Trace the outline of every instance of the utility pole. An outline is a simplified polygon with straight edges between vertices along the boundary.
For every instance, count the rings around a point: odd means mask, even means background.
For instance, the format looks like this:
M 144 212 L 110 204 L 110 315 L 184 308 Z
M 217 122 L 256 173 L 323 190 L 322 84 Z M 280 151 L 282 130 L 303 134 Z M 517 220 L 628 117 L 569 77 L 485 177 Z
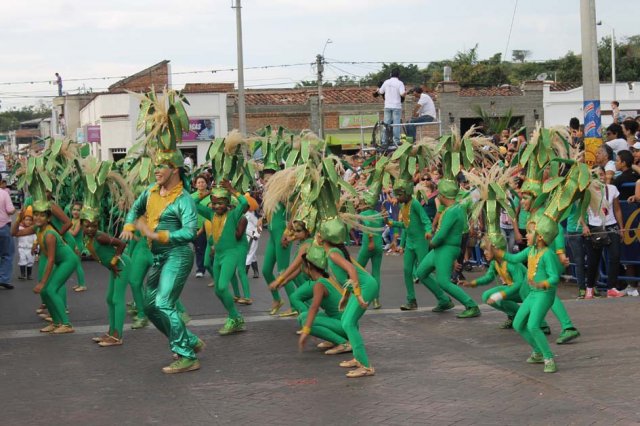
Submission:
M 236 10 L 237 47 L 238 86 L 238 101 L 239 129 L 242 135 L 245 136 L 247 131 L 246 126 L 245 94 L 244 79 L 243 56 L 242 30 L 241 9 L 241 0 L 232 0 L 232 8 Z
M 319 124 L 318 135 L 322 140 L 324 137 L 324 128 L 323 105 L 323 96 L 322 92 L 324 64 L 324 59 L 323 55 L 319 54 L 316 57 L 317 76 L 318 92 L 318 102 L 319 120 Z
M 617 100 L 616 91 L 616 66 L 615 61 L 616 63 L 615 48 L 615 30 L 612 26 L 611 31 L 611 58 L 612 78 L 613 96 L 613 100 Z
M 595 9 L 595 0 L 580 0 L 581 32 L 582 64 L 583 94 L 584 130 L 585 142 L 585 159 L 588 164 L 593 164 L 595 161 L 595 152 L 602 142 L 601 131 L 601 118 L 598 61 Z

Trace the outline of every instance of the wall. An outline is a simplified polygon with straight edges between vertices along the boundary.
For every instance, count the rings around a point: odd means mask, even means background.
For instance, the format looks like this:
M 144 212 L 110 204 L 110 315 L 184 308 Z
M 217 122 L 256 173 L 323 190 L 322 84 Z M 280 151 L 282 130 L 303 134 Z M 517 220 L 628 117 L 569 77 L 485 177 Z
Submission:
M 557 125 L 568 125 L 569 121 L 572 117 L 578 117 L 581 123 L 584 121 L 583 104 L 583 88 L 579 87 L 571 90 L 563 91 L 551 91 L 551 84 L 545 84 L 544 89 L 544 97 L 543 102 L 545 114 L 545 127 Z M 621 111 L 640 111 L 640 82 L 634 82 L 630 83 L 616 83 L 616 97 L 620 104 Z M 606 126 L 612 123 L 611 109 L 610 105 L 613 98 L 613 87 L 611 83 L 600 83 L 600 93 L 602 117 L 602 125 Z
M 460 127 L 460 120 L 464 118 L 477 118 L 478 114 L 474 111 L 474 107 L 479 106 L 487 113 L 500 117 L 505 116 L 510 109 L 513 116 L 524 116 L 524 125 L 530 133 L 534 128 L 537 120 L 544 121 L 543 94 L 542 83 L 525 83 L 524 90 L 504 90 L 500 88 L 488 89 L 474 89 L 464 90 L 455 82 L 443 82 L 438 89 L 438 102 L 440 110 L 440 117 L 445 129 L 452 124 Z M 454 123 L 450 123 L 449 114 L 453 117 Z M 495 93 L 495 95 L 481 95 L 485 93 Z M 462 96 L 461 93 L 466 93 L 470 96 Z

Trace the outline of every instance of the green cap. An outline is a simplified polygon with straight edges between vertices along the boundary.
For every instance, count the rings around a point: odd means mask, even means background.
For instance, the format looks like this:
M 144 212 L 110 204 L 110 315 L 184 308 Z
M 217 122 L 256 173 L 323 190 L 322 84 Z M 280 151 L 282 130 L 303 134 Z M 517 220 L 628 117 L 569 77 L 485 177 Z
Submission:
M 347 236 L 346 226 L 340 219 L 336 217 L 325 221 L 321 224 L 319 232 L 321 237 L 323 240 L 335 245 L 339 244 L 343 244 L 346 240 Z
M 231 200 L 231 196 L 230 192 L 226 189 L 219 186 L 215 186 L 211 191 L 211 196 L 217 198 L 221 198 L 229 200 Z
M 406 179 L 396 179 L 393 186 L 393 191 L 397 194 L 399 193 L 407 195 L 413 195 L 414 187 L 413 181 Z
M 315 266 L 319 269 L 324 271 L 327 267 L 327 257 L 325 249 L 321 246 L 314 242 L 307 250 L 306 255 L 306 260 Z
M 457 182 L 453 180 L 449 179 L 441 179 L 438 183 L 438 188 L 439 194 L 448 199 L 455 199 L 457 196 L 459 191 L 459 187 Z

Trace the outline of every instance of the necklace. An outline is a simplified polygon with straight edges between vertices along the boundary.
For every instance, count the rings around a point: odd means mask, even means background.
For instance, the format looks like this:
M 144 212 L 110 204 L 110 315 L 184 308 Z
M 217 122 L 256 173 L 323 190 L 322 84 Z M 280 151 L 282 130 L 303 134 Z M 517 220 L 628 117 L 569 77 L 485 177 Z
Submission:
M 219 240 L 223 231 L 227 218 L 227 212 L 222 215 L 214 215 L 212 222 L 212 236 L 214 243 L 217 243 Z
M 507 270 L 508 263 L 505 260 L 501 263 L 497 261 L 496 260 L 495 267 L 499 275 L 505 284 L 510 285 L 514 284 L 513 283 L 512 277 L 510 275 Z

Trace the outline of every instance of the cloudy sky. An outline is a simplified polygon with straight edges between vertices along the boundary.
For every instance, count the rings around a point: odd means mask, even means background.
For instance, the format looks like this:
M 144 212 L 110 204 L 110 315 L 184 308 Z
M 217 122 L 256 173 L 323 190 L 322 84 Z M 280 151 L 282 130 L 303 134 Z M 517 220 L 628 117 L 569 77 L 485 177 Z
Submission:
M 456 52 L 478 45 L 481 59 L 505 52 L 514 8 L 515 16 L 507 57 L 513 49 L 526 49 L 532 52 L 531 60 L 557 58 L 569 51 L 580 52 L 580 0 L 402 0 L 242 0 L 245 67 L 294 65 L 245 71 L 245 82 L 248 87 L 290 87 L 298 81 L 315 79 L 315 71 L 310 64 L 326 45 L 325 56 L 327 60 L 326 78 L 330 80 L 340 75 L 363 76 L 380 68 L 375 62 L 407 61 L 425 66 L 428 62 L 452 57 Z M 0 5 L 0 105 L 2 109 L 49 100 L 56 90 L 49 82 L 57 71 L 65 78 L 65 91 L 75 92 L 82 87 L 103 90 L 120 77 L 132 74 L 164 59 L 171 60 L 173 76 L 174 87 L 180 88 L 187 82 L 236 82 L 236 71 L 186 73 L 193 71 L 222 70 L 236 67 L 235 11 L 231 8 L 232 0 L 18 0 L 1 0 Z M 597 0 L 597 18 L 610 26 L 597 27 L 599 38 L 610 33 L 611 25 L 619 38 L 640 33 L 635 24 L 638 0 Z M 344 61 L 365 62 L 358 64 L 339 64 Z

